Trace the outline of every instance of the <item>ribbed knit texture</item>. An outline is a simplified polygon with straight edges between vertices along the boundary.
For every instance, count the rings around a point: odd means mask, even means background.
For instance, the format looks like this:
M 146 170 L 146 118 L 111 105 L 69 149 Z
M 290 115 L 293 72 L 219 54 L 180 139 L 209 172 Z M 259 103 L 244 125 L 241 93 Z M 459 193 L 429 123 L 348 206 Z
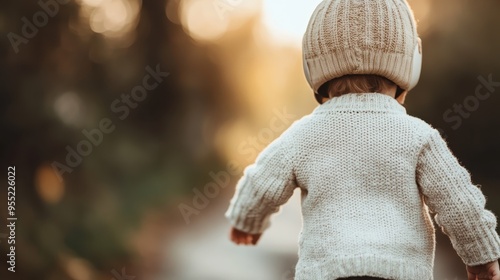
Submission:
M 436 214 L 435 220 L 449 237 L 458 254 L 467 265 L 483 264 L 500 258 L 500 240 L 496 230 L 496 217 L 485 209 L 485 199 L 480 190 L 472 183 L 468 172 L 461 166 L 437 131 L 421 120 L 407 115 L 405 109 L 391 97 L 375 93 L 349 94 L 334 98 L 316 108 L 313 113 L 296 122 L 260 154 L 255 163 L 247 168 L 238 184 L 226 216 L 237 229 L 251 233 L 262 233 L 269 224 L 269 216 L 290 198 L 295 188 L 301 188 L 303 225 L 299 241 L 299 259 L 296 269 L 296 280 L 325 280 L 362 275 L 399 280 L 421 280 L 432 279 L 435 244 L 434 228 L 429 211 Z
M 412 11 L 405 0 L 326 0 L 321 2 L 313 13 L 303 40 L 303 51 L 307 66 L 311 77 L 312 87 L 315 92 L 325 83 L 333 79 L 349 74 L 376 74 L 387 78 L 406 91 L 410 85 L 413 55 L 418 41 L 416 25 Z

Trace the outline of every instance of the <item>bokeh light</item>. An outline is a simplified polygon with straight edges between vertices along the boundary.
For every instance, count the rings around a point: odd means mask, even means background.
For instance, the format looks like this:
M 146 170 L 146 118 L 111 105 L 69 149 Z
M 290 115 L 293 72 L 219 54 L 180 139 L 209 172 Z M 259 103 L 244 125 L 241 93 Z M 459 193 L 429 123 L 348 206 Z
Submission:
M 108 37 L 121 37 L 133 30 L 138 21 L 141 4 L 141 0 L 80 0 L 82 5 L 82 16 L 88 20 L 90 27 L 94 32 L 102 34 Z
M 83 103 L 79 95 L 74 92 L 70 91 L 64 93 L 57 97 L 54 103 L 53 107 L 56 114 L 64 124 L 71 125 L 77 126 L 80 125 L 84 122 L 83 107 Z
M 259 10 L 261 0 L 252 1 L 240 0 L 186 0 L 181 2 L 180 13 L 182 25 L 191 37 L 202 42 L 218 40 L 228 32 L 232 30 L 236 30 L 242 26 L 251 16 L 256 16 Z
M 53 204 L 59 202 L 62 198 L 64 194 L 65 188 L 63 181 L 59 180 L 58 175 L 54 171 L 52 167 L 48 163 L 40 166 L 37 170 L 36 174 L 35 185 L 37 191 L 41 199 L 45 202 L 49 204 Z
M 263 21 L 265 25 L 270 31 L 272 35 L 271 38 L 281 43 L 289 43 L 299 45 L 302 39 L 302 37 L 306 29 L 310 16 L 316 7 L 322 0 L 297 1 L 283 0 L 265 0 L 263 7 Z

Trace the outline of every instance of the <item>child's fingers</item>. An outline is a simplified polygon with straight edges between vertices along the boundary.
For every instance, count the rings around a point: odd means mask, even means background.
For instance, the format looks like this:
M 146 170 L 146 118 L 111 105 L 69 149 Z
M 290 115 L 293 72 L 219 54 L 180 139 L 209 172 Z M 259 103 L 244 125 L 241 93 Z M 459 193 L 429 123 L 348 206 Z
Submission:
M 249 245 L 251 242 L 251 236 L 247 235 L 239 235 L 236 239 L 235 243 L 239 245 Z
M 247 234 L 245 237 L 245 245 L 249 245 L 252 244 L 252 236 L 251 234 Z
M 238 230 L 234 228 L 232 228 L 230 234 L 230 238 L 232 242 L 239 245 L 242 244 L 248 244 L 248 239 L 247 234 Z
M 254 235 L 252 235 L 251 239 L 251 243 L 252 245 L 256 245 L 258 238 Z
M 237 237 L 232 234 L 230 236 L 230 240 L 234 243 L 238 244 L 238 240 Z
M 254 244 L 253 237 L 253 235 L 249 234 L 242 234 L 239 238 L 239 243 L 237 244 L 250 245 Z
M 252 244 L 255 245 L 257 244 L 258 240 L 259 240 L 261 235 L 259 234 L 254 234 L 256 235 L 252 235 Z
M 243 244 L 247 244 L 247 237 L 245 235 L 241 235 L 241 233 L 237 238 L 237 242 L 235 242 L 239 245 Z
M 233 243 L 238 244 L 240 244 L 240 239 L 239 232 L 234 228 L 232 228 L 230 232 L 230 239 Z
M 500 280 L 500 266 L 498 261 L 494 262 L 493 263 L 493 264 L 491 268 L 492 272 L 493 278 L 492 280 Z
M 261 234 L 251 234 L 232 228 L 230 234 L 230 240 L 236 244 L 241 245 L 241 244 L 246 245 L 256 245 L 258 241 L 260 238 Z

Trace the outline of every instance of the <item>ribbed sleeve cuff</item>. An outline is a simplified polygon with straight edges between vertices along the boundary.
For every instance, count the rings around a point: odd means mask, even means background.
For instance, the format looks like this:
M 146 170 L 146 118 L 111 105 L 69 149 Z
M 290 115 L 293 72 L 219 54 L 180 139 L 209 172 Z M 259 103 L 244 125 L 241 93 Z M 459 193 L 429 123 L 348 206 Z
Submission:
M 477 236 L 473 243 L 468 244 L 461 246 L 456 246 L 457 253 L 462 259 L 465 264 L 469 266 L 481 265 L 500 259 L 500 239 L 496 231 L 489 229 L 479 228 L 475 230 Z
M 229 221 L 233 227 L 241 231 L 252 234 L 259 234 L 264 232 L 270 225 L 270 216 L 261 217 L 263 216 L 256 216 L 246 215 L 242 213 L 241 209 L 236 209 L 231 206 L 225 214 L 225 216 Z

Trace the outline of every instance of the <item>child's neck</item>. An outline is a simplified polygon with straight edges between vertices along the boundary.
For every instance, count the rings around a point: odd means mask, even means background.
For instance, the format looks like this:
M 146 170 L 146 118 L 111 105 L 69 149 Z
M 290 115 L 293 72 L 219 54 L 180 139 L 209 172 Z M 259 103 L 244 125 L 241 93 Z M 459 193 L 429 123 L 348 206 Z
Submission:
M 402 105 L 404 104 L 407 92 L 408 91 L 405 91 L 402 93 L 396 98 L 397 86 L 392 86 L 392 87 L 381 90 L 381 93 L 392 97 L 393 98 L 394 98 Z
M 391 98 L 395 98 L 396 93 L 397 89 L 397 87 L 395 86 L 390 86 L 392 87 L 382 89 L 380 92 L 382 94 L 383 94 L 393 97 Z

